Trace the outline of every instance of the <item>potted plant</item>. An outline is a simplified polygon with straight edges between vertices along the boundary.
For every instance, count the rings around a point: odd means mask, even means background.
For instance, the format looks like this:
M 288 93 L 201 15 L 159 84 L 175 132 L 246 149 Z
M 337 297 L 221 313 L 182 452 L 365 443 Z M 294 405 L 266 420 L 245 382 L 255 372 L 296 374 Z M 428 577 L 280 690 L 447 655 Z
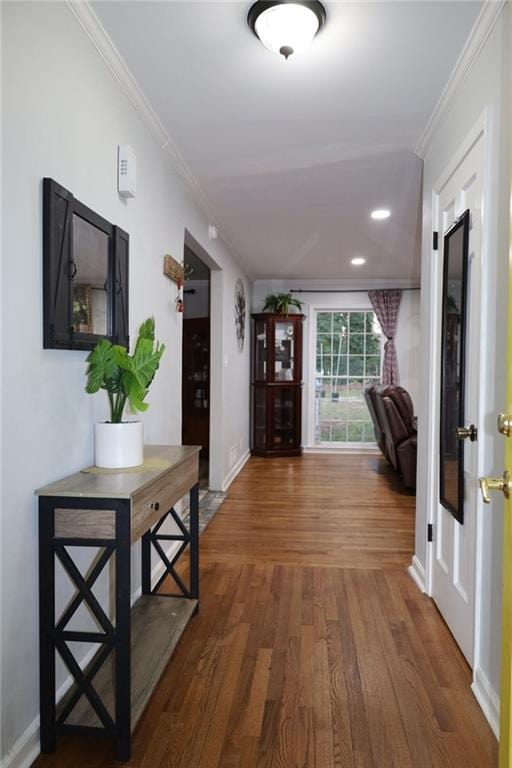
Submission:
M 293 297 L 291 293 L 281 293 L 277 292 L 266 295 L 265 301 L 262 312 L 271 312 L 288 316 L 290 312 L 291 307 L 297 308 L 300 314 L 302 307 L 302 302 Z
M 100 340 L 87 358 L 88 365 L 86 391 L 92 395 L 102 389 L 106 391 L 110 407 L 110 421 L 95 423 L 95 462 L 98 467 L 121 468 L 137 466 L 143 463 L 143 425 L 141 421 L 123 421 L 123 412 L 128 402 L 132 414 L 145 411 L 149 406 L 144 401 L 159 365 L 165 347 L 154 339 L 155 322 L 153 318 L 149 318 L 140 326 L 134 352 L 131 356 L 126 347 L 113 344 L 106 339 Z

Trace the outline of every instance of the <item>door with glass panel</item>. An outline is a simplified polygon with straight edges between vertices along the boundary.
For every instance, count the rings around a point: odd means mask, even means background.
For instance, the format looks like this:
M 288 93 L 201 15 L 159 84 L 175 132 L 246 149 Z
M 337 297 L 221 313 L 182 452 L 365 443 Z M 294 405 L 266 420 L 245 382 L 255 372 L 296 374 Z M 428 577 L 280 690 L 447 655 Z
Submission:
M 364 387 L 371 382 L 379 383 L 381 371 L 382 332 L 374 311 L 316 311 L 316 344 L 314 414 L 315 444 L 340 446 L 373 444 L 375 440 L 372 421 L 364 400 Z

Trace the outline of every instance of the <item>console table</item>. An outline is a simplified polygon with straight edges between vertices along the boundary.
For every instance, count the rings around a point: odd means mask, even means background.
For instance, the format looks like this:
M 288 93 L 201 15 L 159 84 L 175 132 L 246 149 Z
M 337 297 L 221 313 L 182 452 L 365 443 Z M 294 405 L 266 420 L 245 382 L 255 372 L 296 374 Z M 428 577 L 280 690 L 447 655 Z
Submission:
M 54 751 L 57 733 L 76 733 L 110 737 L 115 740 L 117 760 L 128 761 L 131 754 L 131 734 L 188 621 L 198 610 L 199 586 L 198 465 L 200 448 L 191 446 L 145 446 L 143 466 L 127 470 L 103 470 L 92 467 L 36 491 L 39 500 L 40 695 L 40 728 L 41 752 L 46 753 Z M 55 569 L 58 560 L 77 590 L 60 616 L 56 618 Z M 132 608 L 131 600 L 130 557 L 131 545 L 141 538 L 142 595 Z M 104 610 L 92 588 L 108 564 L 114 576 L 115 587 L 111 601 L 113 610 Z M 55 702 L 56 678 L 55 661 L 57 651 L 73 678 L 74 684 L 59 703 Z M 84 576 L 69 552 L 75 547 L 94 547 L 98 552 Z M 69 624 L 83 603 L 99 625 L 91 631 L 73 630 Z M 91 643 L 99 648 L 85 668 L 81 668 L 68 644 L 77 642 Z M 190 496 L 190 526 L 186 527 L 173 507 L 188 492 Z M 185 582 L 174 566 L 188 546 L 189 550 L 189 585 Z M 153 550 L 163 563 L 163 573 L 154 586 L 151 582 L 151 561 Z M 158 591 L 167 577 L 172 578 L 180 594 L 163 594 Z M 162 533 L 162 525 L 170 517 L 178 528 L 176 533 Z M 169 559 L 167 552 L 169 542 L 177 542 L 178 551 Z

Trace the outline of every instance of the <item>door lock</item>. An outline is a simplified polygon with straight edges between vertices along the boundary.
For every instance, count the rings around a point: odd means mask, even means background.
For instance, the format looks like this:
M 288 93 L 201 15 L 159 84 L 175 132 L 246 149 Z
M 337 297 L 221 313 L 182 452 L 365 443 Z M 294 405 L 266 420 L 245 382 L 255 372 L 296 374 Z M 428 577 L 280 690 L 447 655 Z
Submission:
M 506 498 L 509 499 L 512 491 L 512 482 L 508 470 L 505 470 L 501 478 L 485 477 L 478 478 L 484 503 L 488 504 L 491 500 L 489 493 L 489 491 L 501 491 Z
M 473 423 L 468 427 L 460 427 L 456 428 L 457 440 L 464 440 L 469 438 L 471 442 L 475 442 L 477 440 L 477 436 L 478 432 L 477 428 Z M 511 428 L 512 426 L 512 420 L 511 422 Z
M 503 412 L 498 415 L 497 424 L 498 432 L 508 437 L 512 436 L 512 413 L 507 411 Z

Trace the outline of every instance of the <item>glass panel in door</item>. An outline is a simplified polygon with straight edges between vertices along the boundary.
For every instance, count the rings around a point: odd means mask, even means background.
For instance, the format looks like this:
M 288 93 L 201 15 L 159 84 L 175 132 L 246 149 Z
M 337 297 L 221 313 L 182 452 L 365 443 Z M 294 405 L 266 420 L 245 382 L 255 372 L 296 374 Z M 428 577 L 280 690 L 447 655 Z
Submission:
M 267 326 L 265 322 L 261 320 L 257 320 L 255 323 L 255 365 L 254 378 L 258 381 L 265 381 L 267 372 Z
M 274 381 L 293 381 L 295 378 L 295 328 L 293 323 L 287 322 L 276 321 L 275 326 L 274 372 Z
M 266 449 L 266 389 L 260 386 L 254 388 L 254 447 L 258 449 Z
M 288 387 L 280 387 L 273 390 L 273 417 L 274 421 L 273 440 L 273 448 L 277 448 L 294 447 L 296 442 L 295 427 L 295 390 Z

